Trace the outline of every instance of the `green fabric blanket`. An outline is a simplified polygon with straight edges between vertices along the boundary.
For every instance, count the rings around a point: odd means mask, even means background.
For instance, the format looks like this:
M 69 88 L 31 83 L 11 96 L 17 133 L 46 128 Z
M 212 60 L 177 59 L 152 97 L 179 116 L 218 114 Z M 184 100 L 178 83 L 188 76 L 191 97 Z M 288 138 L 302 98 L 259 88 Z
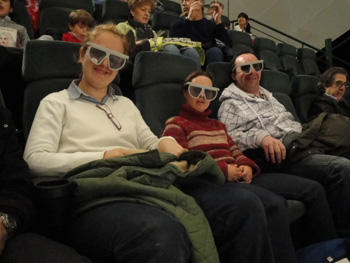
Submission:
M 100 205 L 111 202 L 142 202 L 146 204 L 158 206 L 173 216 L 182 223 L 188 234 L 192 251 L 192 262 L 201 263 L 209 263 L 219 262 L 219 259 L 210 227 L 204 214 L 193 198 L 183 193 L 172 184 L 179 180 L 185 180 L 189 182 L 193 180 L 203 180 L 218 184 L 223 184 L 225 179 L 215 160 L 205 153 L 197 151 L 186 152 L 178 158 L 171 154 L 154 151 L 144 152 L 127 156 L 110 159 L 97 160 L 78 167 L 67 173 L 65 177 L 77 183 L 75 195 L 75 202 L 77 206 L 77 214 Z

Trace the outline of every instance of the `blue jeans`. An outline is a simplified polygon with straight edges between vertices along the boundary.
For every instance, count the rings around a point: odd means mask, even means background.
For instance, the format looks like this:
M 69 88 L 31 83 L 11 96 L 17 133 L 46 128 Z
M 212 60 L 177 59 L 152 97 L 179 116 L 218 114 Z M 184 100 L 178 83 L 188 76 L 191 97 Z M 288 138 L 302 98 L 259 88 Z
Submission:
M 246 190 L 241 188 L 239 184 L 226 184 L 218 186 L 217 185 L 203 184 L 198 183 L 191 185 L 184 184 L 179 186 L 180 189 L 194 198 L 202 209 L 210 224 L 220 258 L 220 262 L 224 263 L 247 262 L 251 263 L 274 262 L 270 241 L 266 226 L 266 219 L 264 209 L 259 199 L 253 194 Z
M 195 49 L 191 48 L 178 48 L 177 46 L 173 45 L 165 45 L 162 51 L 163 52 L 178 55 L 182 55 L 186 57 L 188 57 L 192 59 L 196 62 L 198 70 L 201 66 L 200 63 L 200 58 L 199 54 Z
M 244 154 L 252 159 L 266 172 L 283 172 L 295 175 L 315 181 L 319 182 L 323 186 L 333 218 L 338 235 L 343 237 L 350 236 L 350 184 L 350 160 L 342 157 L 322 154 L 316 154 L 308 156 L 297 162 L 284 161 L 280 164 L 272 164 L 266 161 L 263 150 L 261 148 L 244 151 Z
M 111 203 L 90 210 L 82 214 L 67 226 L 66 237 L 66 241 L 84 255 L 101 260 L 107 261 L 128 263 L 126 262 L 161 263 L 167 262 L 174 263 L 185 263 L 190 261 L 190 251 L 188 238 L 183 226 L 167 213 L 156 207 L 133 203 Z
M 216 47 L 212 47 L 206 50 L 205 51 L 205 64 L 204 69 L 209 63 L 216 62 L 224 62 L 224 57 L 222 52 L 220 48 Z

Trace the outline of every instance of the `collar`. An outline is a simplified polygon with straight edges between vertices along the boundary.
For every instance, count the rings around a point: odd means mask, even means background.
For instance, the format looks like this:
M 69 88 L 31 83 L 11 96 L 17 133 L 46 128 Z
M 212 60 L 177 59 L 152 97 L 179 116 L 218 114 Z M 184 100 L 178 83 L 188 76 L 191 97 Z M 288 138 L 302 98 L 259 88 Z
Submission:
M 115 93 L 114 89 L 110 86 L 108 86 L 107 94 L 106 95 L 103 99 L 102 102 L 99 101 L 95 98 L 87 94 L 81 90 L 78 86 L 80 80 L 78 79 L 75 80 L 74 79 L 68 88 L 68 92 L 69 98 L 73 100 L 77 100 L 81 99 L 84 100 L 97 104 L 105 104 L 110 97 L 114 100 L 118 100 L 118 97 Z
M 8 16 L 7 16 L 3 18 L 0 18 L 0 24 L 3 23 L 10 22 L 11 20 L 12 19 Z
M 330 98 L 336 100 L 337 102 L 343 100 L 341 99 L 339 100 L 335 97 L 325 92 L 324 94 Z
M 237 87 L 235 83 L 231 83 L 229 87 L 233 91 L 243 97 L 255 98 L 262 99 L 264 99 L 263 98 L 257 95 L 249 93 L 246 92 Z M 269 97 L 271 93 L 267 91 L 267 90 L 260 86 L 259 87 L 259 93 L 263 95 L 265 97 L 264 100 L 269 100 Z
M 204 120 L 208 119 L 209 115 L 211 114 L 211 110 L 209 108 L 205 111 L 204 112 L 200 112 L 196 110 L 185 104 L 184 104 L 180 107 L 182 107 L 182 111 L 180 112 L 180 116 L 187 119 Z

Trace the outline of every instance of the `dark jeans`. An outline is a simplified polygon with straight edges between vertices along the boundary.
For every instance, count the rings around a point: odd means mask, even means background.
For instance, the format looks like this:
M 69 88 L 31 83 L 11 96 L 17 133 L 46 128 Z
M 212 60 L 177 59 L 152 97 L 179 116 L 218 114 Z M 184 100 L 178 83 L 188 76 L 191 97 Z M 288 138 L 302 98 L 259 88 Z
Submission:
M 337 233 L 341 236 L 350 236 L 350 184 L 350 160 L 346 159 L 346 158 L 322 154 L 317 154 L 311 155 L 297 162 L 293 162 L 285 161 L 280 164 L 272 164 L 266 161 L 262 149 L 250 150 L 244 152 L 247 156 L 251 158 L 261 167 L 263 171 L 284 172 L 319 182 L 324 188 L 329 205 L 334 221 Z
M 186 232 L 182 225 L 171 216 L 165 212 L 158 208 L 134 203 L 111 203 L 89 210 L 70 223 L 66 232 L 65 230 L 67 242 L 82 254 L 94 258 L 99 259 L 104 262 L 123 262 L 162 263 L 167 262 L 172 263 L 187 263 L 190 259 L 190 254 L 189 243 Z
M 6 242 L 5 248 L 0 258 L 0 263 L 60 263 L 66 262 L 77 263 L 92 263 L 89 259 L 80 255 L 73 249 L 69 247 L 59 243 L 37 234 L 33 233 L 28 233 L 24 234 L 21 234 L 12 238 Z
M 286 199 L 302 201 L 307 209 L 302 221 L 303 238 L 302 243 L 304 246 L 336 237 L 333 219 L 329 208 L 325 193 L 321 185 L 314 181 L 292 175 L 276 173 L 266 173 L 254 178 L 250 185 L 245 184 L 241 184 L 242 187 L 251 191 L 260 198 L 264 205 L 267 218 L 268 227 L 275 254 L 275 258 L 276 262 L 287 262 L 286 257 L 288 254 L 293 253 L 294 263 L 295 259 L 292 242 L 289 230 L 289 223 L 287 215 L 287 209 L 284 201 L 280 200 L 282 196 Z
M 241 188 L 239 184 L 210 185 L 204 184 L 198 184 L 194 185 L 180 185 L 180 189 L 194 198 L 202 209 L 210 224 L 220 258 L 220 262 L 224 263 L 245 262 L 249 263 L 274 262 L 266 225 L 266 220 L 264 210 L 260 200 L 255 195 L 248 191 Z
M 224 57 L 222 52 L 220 48 L 218 47 L 212 47 L 210 48 L 205 50 L 205 63 L 204 68 L 209 64 L 215 62 L 224 62 Z

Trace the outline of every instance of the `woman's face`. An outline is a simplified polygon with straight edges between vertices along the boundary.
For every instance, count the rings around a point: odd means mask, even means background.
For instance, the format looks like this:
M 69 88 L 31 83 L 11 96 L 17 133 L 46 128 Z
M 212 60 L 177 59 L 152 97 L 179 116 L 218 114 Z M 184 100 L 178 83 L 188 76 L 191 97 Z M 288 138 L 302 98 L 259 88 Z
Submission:
M 87 85 L 96 89 L 106 89 L 109 84 L 113 81 L 117 74 L 119 70 L 111 70 L 108 65 L 108 57 L 104 58 L 104 59 L 100 65 L 97 65 L 92 62 L 82 48 L 80 51 L 80 57 L 82 64 L 82 69 L 83 73 L 81 82 L 83 85 Z M 120 53 L 124 53 L 124 49 L 122 39 L 118 36 L 110 32 L 102 32 L 95 37 L 91 42 Z
M 204 112 L 209 106 L 210 105 L 210 101 L 207 101 L 204 96 L 204 94 L 202 91 L 197 99 L 192 97 L 188 92 L 187 89 L 184 93 L 184 96 L 186 100 L 186 104 L 192 108 L 200 112 Z M 211 80 L 206 76 L 197 76 L 191 80 L 191 82 L 208 86 L 212 87 L 213 84 Z
M 238 19 L 238 23 L 242 29 L 242 26 L 244 29 L 245 25 L 246 27 L 247 21 L 244 17 L 239 17 Z
M 131 12 L 135 20 L 139 22 L 144 24 L 148 23 L 149 19 L 150 19 L 151 11 L 151 5 L 149 4 L 145 4 L 140 6 L 139 6 L 130 11 Z
M 326 93 L 338 99 L 339 101 L 343 96 L 344 94 L 346 89 L 345 85 L 341 85 L 339 84 L 346 83 L 347 80 L 345 75 L 343 74 L 335 74 L 332 81 L 331 86 L 326 88 Z M 337 85 L 338 82 L 338 87 Z

